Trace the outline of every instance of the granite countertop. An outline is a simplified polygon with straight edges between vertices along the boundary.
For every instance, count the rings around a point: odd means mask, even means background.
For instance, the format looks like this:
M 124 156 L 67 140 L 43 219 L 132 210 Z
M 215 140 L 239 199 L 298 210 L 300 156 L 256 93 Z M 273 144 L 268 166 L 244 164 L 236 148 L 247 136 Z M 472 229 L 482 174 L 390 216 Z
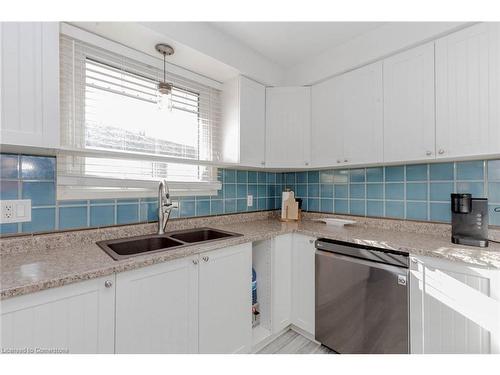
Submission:
M 125 260 L 115 261 L 95 244 L 95 233 L 91 231 L 76 232 L 80 236 L 89 237 L 88 241 L 64 241 L 65 233 L 54 235 L 53 243 L 60 239 L 60 244 L 54 247 L 45 245 L 33 235 L 30 244 L 39 244 L 28 251 L 5 251 L 7 240 L 1 240 L 0 245 L 4 245 L 4 251 L 0 253 L 0 298 L 4 299 L 64 285 L 77 281 L 95 278 L 201 253 L 224 247 L 273 238 L 277 235 L 295 232 L 314 237 L 322 237 L 396 250 L 411 254 L 441 258 L 462 263 L 468 265 L 500 269 L 500 244 L 493 243 L 486 249 L 451 244 L 448 236 L 440 232 L 430 234 L 427 225 L 413 232 L 394 224 L 389 227 L 373 225 L 366 219 L 354 225 L 343 227 L 332 227 L 315 221 L 307 220 L 297 223 L 283 223 L 274 218 L 262 216 L 250 221 L 227 220 L 220 222 L 207 219 L 203 222 L 195 221 L 193 226 L 209 226 L 213 228 L 239 233 L 243 236 L 201 244 L 195 244 L 186 247 L 133 257 Z M 123 229 L 114 236 L 108 233 L 108 238 L 116 238 L 154 232 L 154 225 L 142 226 L 142 232 Z M 170 230 L 182 229 L 173 225 Z M 190 223 L 186 221 L 184 228 Z

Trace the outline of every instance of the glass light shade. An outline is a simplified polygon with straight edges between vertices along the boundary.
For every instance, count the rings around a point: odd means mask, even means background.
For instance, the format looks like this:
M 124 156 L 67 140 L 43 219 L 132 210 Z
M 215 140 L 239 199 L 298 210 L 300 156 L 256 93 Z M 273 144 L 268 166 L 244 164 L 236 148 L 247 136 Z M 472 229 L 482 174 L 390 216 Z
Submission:
M 165 110 L 172 111 L 172 85 L 164 82 L 160 82 L 158 86 L 157 98 L 158 108 L 161 110 Z

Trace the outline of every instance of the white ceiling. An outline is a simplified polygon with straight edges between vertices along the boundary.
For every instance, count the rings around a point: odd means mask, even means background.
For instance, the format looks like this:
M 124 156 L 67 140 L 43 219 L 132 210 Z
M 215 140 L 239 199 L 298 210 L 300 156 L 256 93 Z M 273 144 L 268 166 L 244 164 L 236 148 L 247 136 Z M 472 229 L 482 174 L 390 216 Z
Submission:
M 209 24 L 254 50 L 269 60 L 286 69 L 296 65 L 331 48 L 346 42 L 383 25 L 383 22 L 209 22 Z

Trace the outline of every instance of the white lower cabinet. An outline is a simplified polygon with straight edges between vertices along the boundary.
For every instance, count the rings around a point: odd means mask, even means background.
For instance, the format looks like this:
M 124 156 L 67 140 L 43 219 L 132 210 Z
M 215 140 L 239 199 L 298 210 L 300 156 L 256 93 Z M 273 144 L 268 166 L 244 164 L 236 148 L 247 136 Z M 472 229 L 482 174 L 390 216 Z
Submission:
M 315 246 L 314 244 L 315 238 L 297 234 L 294 234 L 292 261 L 292 323 L 297 327 L 314 337 L 315 331 Z
M 223 354 L 238 353 L 250 353 L 252 344 L 252 322 L 251 311 L 252 303 L 251 296 L 252 244 L 249 243 L 219 250 L 200 255 L 199 272 L 199 353 L 219 353 Z
M 290 325 L 292 317 L 292 260 L 293 238 L 293 234 L 285 234 L 287 235 L 278 236 L 273 239 L 272 252 L 272 331 L 274 333 L 278 333 Z
M 197 353 L 198 349 L 198 260 L 197 256 L 172 261 L 117 274 L 116 297 L 116 353 Z
M 117 274 L 116 299 L 116 353 L 244 353 L 250 351 L 252 338 L 251 317 L 251 243 L 204 253 L 196 256 L 176 260 Z
M 411 353 L 435 354 L 440 353 L 500 353 L 500 271 L 468 266 L 460 263 L 426 257 L 411 257 L 410 268 L 411 277 L 410 282 L 410 323 Z
M 0 302 L 1 318 L 1 334 L 0 347 L 4 350 L 19 350 L 29 352 L 43 352 L 47 350 L 58 350 L 71 353 L 114 353 L 114 312 L 115 300 L 114 275 L 80 282 L 31 294 L 11 298 Z

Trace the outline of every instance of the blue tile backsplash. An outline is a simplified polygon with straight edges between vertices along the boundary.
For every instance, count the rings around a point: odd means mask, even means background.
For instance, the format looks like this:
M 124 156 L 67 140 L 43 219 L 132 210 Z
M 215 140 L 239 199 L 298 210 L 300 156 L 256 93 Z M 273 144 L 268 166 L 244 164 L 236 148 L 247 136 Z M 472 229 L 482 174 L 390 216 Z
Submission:
M 302 208 L 306 211 L 333 213 L 427 221 L 450 222 L 449 194 L 453 192 L 469 192 L 478 197 L 489 197 L 490 225 L 500 225 L 500 213 L 493 210 L 500 205 L 500 160 L 470 161 L 427 164 L 280 173 L 219 169 L 218 178 L 223 188 L 214 196 L 186 197 L 174 198 L 180 207 L 172 211 L 171 218 L 218 215 L 231 213 L 279 209 L 282 191 L 288 187 L 296 192 L 296 196 L 303 199 Z M 157 221 L 157 198 L 56 201 L 56 159 L 51 157 L 5 154 L 0 154 L 0 199 L 16 199 L 24 198 L 32 200 L 32 222 L 0 225 L 0 234 L 37 232 Z M 253 206 L 247 207 L 246 194 L 253 194 Z

